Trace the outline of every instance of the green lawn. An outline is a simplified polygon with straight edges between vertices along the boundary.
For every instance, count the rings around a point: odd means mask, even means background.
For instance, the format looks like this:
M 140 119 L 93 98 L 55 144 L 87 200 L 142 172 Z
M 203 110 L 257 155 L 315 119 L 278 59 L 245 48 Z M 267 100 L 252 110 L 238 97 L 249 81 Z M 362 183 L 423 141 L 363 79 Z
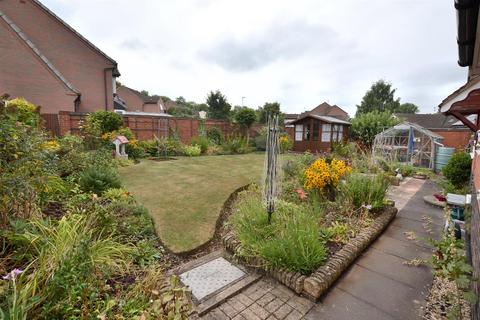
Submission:
M 158 233 L 165 245 L 175 252 L 179 252 L 193 249 L 209 240 L 214 233 L 215 223 L 224 202 L 235 189 L 252 182 L 260 182 L 263 170 L 264 154 L 255 154 L 220 156 L 180 157 L 176 160 L 160 162 L 145 160 L 139 164 L 122 168 L 120 171 L 125 187 L 132 192 L 138 201 L 147 207 L 155 222 Z

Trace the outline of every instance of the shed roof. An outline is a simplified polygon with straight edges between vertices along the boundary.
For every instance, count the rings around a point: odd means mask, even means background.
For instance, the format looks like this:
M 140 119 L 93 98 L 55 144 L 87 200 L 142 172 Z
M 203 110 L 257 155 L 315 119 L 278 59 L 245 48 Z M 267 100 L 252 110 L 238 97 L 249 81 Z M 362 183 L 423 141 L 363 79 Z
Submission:
M 334 117 L 328 116 L 323 116 L 312 114 L 306 114 L 295 120 L 289 123 L 292 124 L 309 117 L 316 119 L 321 120 L 328 123 L 342 124 L 346 125 L 350 125 L 350 123 L 346 121 Z

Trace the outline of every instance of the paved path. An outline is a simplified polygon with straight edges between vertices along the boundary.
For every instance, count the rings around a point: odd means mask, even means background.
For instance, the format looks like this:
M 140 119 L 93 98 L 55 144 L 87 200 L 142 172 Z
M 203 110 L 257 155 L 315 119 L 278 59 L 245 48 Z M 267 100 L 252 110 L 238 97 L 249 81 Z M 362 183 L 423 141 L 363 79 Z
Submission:
M 411 179 L 390 191 L 390 198 L 396 201 L 399 212 L 397 216 L 380 238 L 362 255 L 346 273 L 319 302 L 315 304 L 294 294 L 284 286 L 266 277 L 239 294 L 233 297 L 203 317 L 203 319 L 233 319 L 238 320 L 249 319 L 292 319 L 359 320 L 419 319 L 419 313 L 432 280 L 431 272 L 426 266 L 414 267 L 404 263 L 416 258 L 429 259 L 431 252 L 427 245 L 421 241 L 417 242 L 407 239 L 405 232 L 414 231 L 418 237 L 428 237 L 429 235 L 423 226 L 423 217 L 428 216 L 433 220 L 432 229 L 435 235 L 439 235 L 442 227 L 443 211 L 423 203 L 423 196 L 435 192 L 437 187 L 430 181 Z

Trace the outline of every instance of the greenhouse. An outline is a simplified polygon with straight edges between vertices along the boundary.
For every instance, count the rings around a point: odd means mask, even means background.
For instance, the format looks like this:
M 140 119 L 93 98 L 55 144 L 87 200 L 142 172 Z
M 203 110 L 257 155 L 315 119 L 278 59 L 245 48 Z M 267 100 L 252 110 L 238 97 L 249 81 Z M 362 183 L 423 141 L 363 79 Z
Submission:
M 417 166 L 433 169 L 435 160 L 435 152 L 437 146 L 442 146 L 443 137 L 414 123 L 407 122 L 403 122 L 376 135 L 374 140 L 373 149 L 373 154 L 391 162 L 397 162 L 408 163 Z

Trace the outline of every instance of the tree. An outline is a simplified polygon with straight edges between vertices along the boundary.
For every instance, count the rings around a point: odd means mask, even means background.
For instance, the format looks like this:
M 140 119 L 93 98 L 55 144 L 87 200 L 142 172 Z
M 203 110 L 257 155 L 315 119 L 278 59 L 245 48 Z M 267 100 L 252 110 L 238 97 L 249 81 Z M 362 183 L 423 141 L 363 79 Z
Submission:
M 228 119 L 229 117 L 231 106 L 228 102 L 225 96 L 218 90 L 216 92 L 210 91 L 206 99 L 206 104 L 208 105 L 208 109 L 209 117 L 215 119 Z
M 387 111 L 381 112 L 377 111 L 373 111 L 368 113 L 364 113 L 356 116 L 352 121 L 352 132 L 355 138 L 361 141 L 365 146 L 370 148 L 372 146 L 374 139 L 376 135 L 384 130 L 389 128 L 399 123 L 399 120 L 393 117 L 391 113 Z
M 139 92 L 143 95 L 148 97 L 149 96 L 149 92 L 146 90 L 142 90 Z
M 249 142 L 249 130 L 258 117 L 256 117 L 256 113 L 253 109 L 246 107 L 244 107 L 237 111 L 235 115 L 235 120 L 238 125 L 243 129 L 246 131 L 247 142 L 247 146 Z
M 399 108 L 394 112 L 401 113 L 415 113 L 419 112 L 419 107 L 416 105 L 412 103 L 404 103 L 399 106 Z
M 276 102 L 271 102 L 273 103 L 266 102 L 263 107 L 259 107 L 258 109 L 259 117 L 259 122 L 263 124 L 266 124 L 268 120 L 268 116 L 276 114 L 281 115 L 280 107 L 280 103 Z
M 379 80 L 373 84 L 363 97 L 360 105 L 357 105 L 357 111 L 356 115 L 368 113 L 374 111 L 385 112 L 383 111 L 395 112 L 400 106 L 400 98 L 395 98 L 394 96 L 397 89 L 392 89 L 392 85 L 388 83 L 383 80 Z

